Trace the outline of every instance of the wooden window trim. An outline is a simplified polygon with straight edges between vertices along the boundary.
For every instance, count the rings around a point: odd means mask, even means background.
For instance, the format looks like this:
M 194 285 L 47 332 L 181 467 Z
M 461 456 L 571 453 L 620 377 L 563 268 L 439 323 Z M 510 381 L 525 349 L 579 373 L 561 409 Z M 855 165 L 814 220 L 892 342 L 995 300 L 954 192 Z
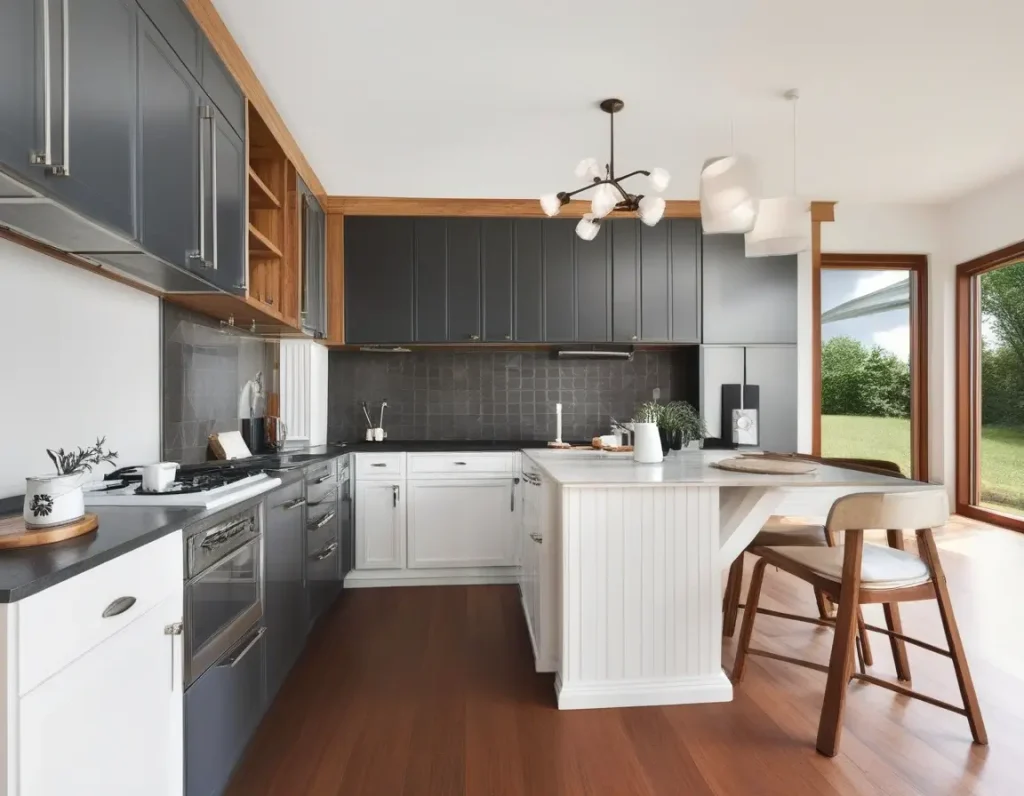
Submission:
M 927 481 L 929 477 L 928 444 L 928 257 L 921 254 L 865 254 L 823 253 L 812 259 L 811 292 L 812 296 L 812 454 L 821 456 L 821 269 L 877 270 L 905 270 L 914 274 L 915 292 L 910 314 L 911 420 L 911 453 L 914 471 L 911 475 L 918 480 Z
M 975 322 L 979 298 L 974 277 L 1024 259 L 1024 241 L 1023 241 L 960 264 L 956 270 L 956 340 L 955 344 L 956 368 L 956 453 L 956 512 L 966 517 L 1024 533 L 1024 519 L 975 505 L 978 499 L 978 484 L 980 480 L 980 465 L 975 453 L 980 442 L 980 382 L 975 352 L 980 349 L 980 323 Z

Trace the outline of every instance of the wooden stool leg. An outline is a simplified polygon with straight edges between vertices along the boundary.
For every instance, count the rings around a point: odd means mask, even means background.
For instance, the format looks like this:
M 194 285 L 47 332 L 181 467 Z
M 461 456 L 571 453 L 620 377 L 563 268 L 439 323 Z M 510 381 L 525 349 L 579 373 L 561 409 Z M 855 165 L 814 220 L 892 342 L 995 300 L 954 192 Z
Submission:
M 834 637 L 829 664 L 829 671 L 818 729 L 816 747 L 819 752 L 832 758 L 837 754 L 841 737 L 846 695 L 853 664 L 853 650 L 858 627 L 861 554 L 863 543 L 863 531 L 848 530 Z
M 814 592 L 816 605 L 818 610 L 819 618 L 823 620 L 831 619 L 833 616 L 831 604 L 828 600 L 824 593 L 815 588 Z
M 951 655 L 961 695 L 974 741 L 983 745 L 988 743 L 987 733 L 982 716 L 978 699 L 969 670 L 963 645 L 953 611 L 944 572 L 941 565 L 931 529 L 917 531 L 918 547 L 923 552 L 932 572 L 937 601 L 947 642 Z
M 733 667 L 732 678 L 733 685 L 738 685 L 742 680 L 745 662 L 750 645 L 754 621 L 756 616 L 764 574 L 767 562 L 760 558 L 755 565 L 744 611 L 744 617 Z
M 725 593 L 723 611 L 723 636 L 731 638 L 734 634 L 737 620 L 742 587 L 742 581 L 744 565 L 744 552 L 738 557 L 730 567 Z
M 873 657 L 865 621 L 864 621 L 862 609 L 858 605 L 857 615 L 857 619 L 859 643 L 862 654 L 864 666 L 873 666 Z
M 890 643 L 898 680 L 909 682 L 912 680 L 905 642 L 890 635 Z M 883 609 L 886 625 L 889 631 L 902 634 L 903 630 L 898 605 L 894 603 L 885 603 Z M 902 530 L 887 530 L 887 540 L 890 547 L 902 550 L 905 548 Z

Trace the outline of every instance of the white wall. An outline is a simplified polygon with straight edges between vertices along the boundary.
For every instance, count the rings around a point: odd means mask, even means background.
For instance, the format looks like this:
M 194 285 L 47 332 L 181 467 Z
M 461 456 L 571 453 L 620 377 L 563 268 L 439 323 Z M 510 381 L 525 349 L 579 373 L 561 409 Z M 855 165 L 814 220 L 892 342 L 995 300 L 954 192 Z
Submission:
M 123 464 L 157 461 L 159 457 L 160 369 L 159 299 L 0 238 L 0 293 L 5 299 L 0 318 L 0 424 L 0 498 L 24 493 L 24 477 L 51 472 L 52 466 L 44 448 L 85 446 L 104 434 Z

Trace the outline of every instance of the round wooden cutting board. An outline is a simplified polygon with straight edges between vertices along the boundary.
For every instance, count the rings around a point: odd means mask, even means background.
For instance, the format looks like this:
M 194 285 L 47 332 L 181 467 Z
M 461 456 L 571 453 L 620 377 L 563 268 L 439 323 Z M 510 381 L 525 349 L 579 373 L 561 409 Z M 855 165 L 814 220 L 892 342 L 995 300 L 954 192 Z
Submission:
M 756 456 L 723 459 L 710 465 L 724 470 L 748 473 L 785 475 L 804 474 L 811 473 L 817 469 L 816 464 L 804 461 L 770 459 Z
M 35 529 L 27 527 L 22 516 L 0 518 L 0 550 L 30 547 L 55 543 L 76 537 L 94 531 L 98 526 L 98 515 L 87 513 L 80 519 L 57 526 Z

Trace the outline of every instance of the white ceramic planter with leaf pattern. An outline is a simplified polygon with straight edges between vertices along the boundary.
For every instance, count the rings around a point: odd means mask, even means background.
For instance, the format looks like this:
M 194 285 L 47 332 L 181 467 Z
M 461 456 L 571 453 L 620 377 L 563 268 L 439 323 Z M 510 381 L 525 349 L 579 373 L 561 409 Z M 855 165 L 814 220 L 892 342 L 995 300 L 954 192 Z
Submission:
M 72 522 L 84 516 L 85 510 L 82 486 L 86 476 L 83 472 L 64 475 L 42 476 L 26 478 L 26 490 L 23 515 L 27 528 L 45 528 Z

